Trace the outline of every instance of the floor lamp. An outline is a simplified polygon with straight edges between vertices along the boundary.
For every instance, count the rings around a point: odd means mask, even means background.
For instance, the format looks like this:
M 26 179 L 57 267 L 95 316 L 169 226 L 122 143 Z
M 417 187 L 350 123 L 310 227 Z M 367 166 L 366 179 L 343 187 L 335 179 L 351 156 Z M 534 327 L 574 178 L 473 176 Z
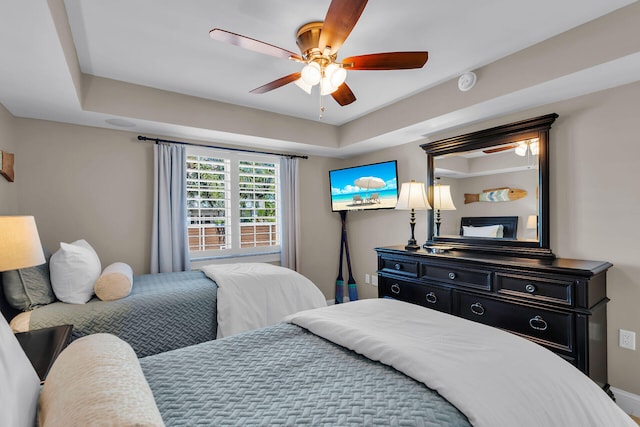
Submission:
M 402 184 L 400 194 L 395 209 L 404 210 L 411 210 L 410 224 L 411 232 L 411 237 L 405 247 L 408 250 L 417 250 L 421 247 L 417 243 L 414 235 L 415 225 L 415 210 L 426 210 L 431 208 L 427 200 L 427 196 L 425 190 L 425 184 L 412 180 L 411 182 Z
M 440 178 L 436 178 L 436 184 L 434 187 L 434 197 L 435 223 L 436 229 L 435 236 L 440 236 L 441 214 L 440 210 L 457 210 L 453 203 L 449 185 L 441 185 Z

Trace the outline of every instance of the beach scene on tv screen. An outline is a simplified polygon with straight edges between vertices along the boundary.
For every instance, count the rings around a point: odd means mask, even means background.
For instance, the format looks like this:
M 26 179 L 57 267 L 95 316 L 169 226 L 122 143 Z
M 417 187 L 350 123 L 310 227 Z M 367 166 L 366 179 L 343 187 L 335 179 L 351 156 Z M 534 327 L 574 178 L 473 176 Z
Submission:
M 396 163 L 393 161 L 338 170 L 330 171 L 332 211 L 394 208 L 397 202 L 397 182 Z

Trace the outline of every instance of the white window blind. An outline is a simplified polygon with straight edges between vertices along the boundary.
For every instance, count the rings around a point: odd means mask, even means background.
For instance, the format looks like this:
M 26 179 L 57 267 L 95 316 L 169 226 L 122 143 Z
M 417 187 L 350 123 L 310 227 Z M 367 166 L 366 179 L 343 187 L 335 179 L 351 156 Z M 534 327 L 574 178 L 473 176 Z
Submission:
M 187 151 L 187 204 L 190 254 L 192 259 L 231 256 L 280 252 L 279 202 L 280 198 L 279 157 L 190 147 Z

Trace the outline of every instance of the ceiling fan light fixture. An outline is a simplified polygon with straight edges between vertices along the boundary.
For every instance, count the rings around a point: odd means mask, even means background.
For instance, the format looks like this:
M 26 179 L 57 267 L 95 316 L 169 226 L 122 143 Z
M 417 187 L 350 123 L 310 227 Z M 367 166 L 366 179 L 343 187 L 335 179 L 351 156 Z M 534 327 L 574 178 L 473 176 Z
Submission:
M 325 75 L 330 81 L 333 87 L 337 88 L 344 83 L 346 79 L 347 73 L 345 69 L 339 65 L 335 63 L 330 63 L 325 69 Z
M 320 83 L 320 94 L 323 96 L 328 95 L 336 91 L 339 87 L 332 85 L 331 81 L 329 77 L 325 76 L 326 77 L 323 77 Z
M 315 62 L 310 62 L 302 68 L 301 75 L 301 79 L 307 84 L 311 86 L 318 84 L 320 82 L 322 75 L 321 69 L 319 64 Z
M 294 82 L 297 86 L 306 92 L 310 95 L 312 90 L 313 85 L 310 85 L 307 83 L 301 78 Z
M 519 156 L 525 156 L 527 152 L 527 145 L 525 142 L 521 141 L 520 141 L 515 149 L 515 154 Z
M 519 156 L 526 156 L 528 151 L 532 156 L 537 156 L 539 151 L 538 140 L 534 139 L 535 140 L 527 140 L 518 142 L 518 146 L 515 149 L 515 153 Z

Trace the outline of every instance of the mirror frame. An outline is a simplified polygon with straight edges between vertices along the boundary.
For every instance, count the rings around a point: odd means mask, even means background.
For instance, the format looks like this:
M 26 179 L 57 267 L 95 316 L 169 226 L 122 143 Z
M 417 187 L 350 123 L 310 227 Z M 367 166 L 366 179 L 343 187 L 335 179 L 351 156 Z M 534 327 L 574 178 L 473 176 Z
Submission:
M 502 145 L 528 139 L 539 138 L 538 197 L 538 241 L 510 240 L 462 237 L 450 237 L 434 236 L 434 209 L 429 210 L 427 214 L 429 227 L 427 245 L 436 247 L 441 246 L 448 246 L 455 250 L 481 251 L 514 256 L 537 258 L 554 258 L 550 247 L 549 214 L 549 131 L 552 124 L 559 115 L 554 113 L 537 117 L 475 132 L 422 144 L 421 148 L 427 153 L 427 175 L 428 201 L 433 207 L 433 187 L 435 183 L 434 170 L 434 161 L 436 157 L 451 154 L 460 153 Z

